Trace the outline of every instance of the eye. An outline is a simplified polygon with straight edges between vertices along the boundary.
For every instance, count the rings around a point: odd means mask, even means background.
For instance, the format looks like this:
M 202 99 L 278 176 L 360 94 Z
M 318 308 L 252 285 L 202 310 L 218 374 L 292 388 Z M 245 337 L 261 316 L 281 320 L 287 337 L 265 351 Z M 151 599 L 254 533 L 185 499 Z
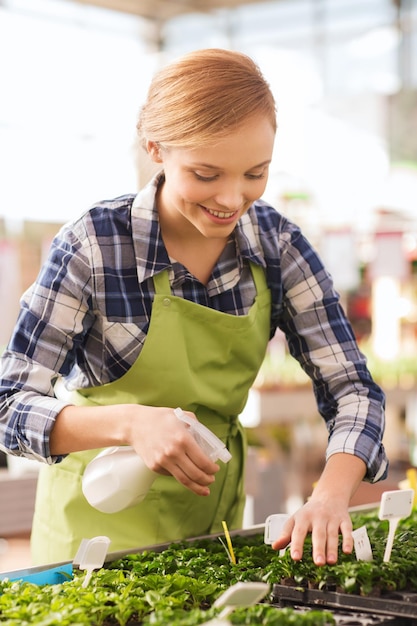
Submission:
M 260 171 L 258 170 L 259 173 L 256 173 L 256 170 L 251 172 L 246 173 L 245 177 L 251 180 L 259 180 L 264 179 L 268 171 L 268 167 L 262 167 L 264 168 Z
M 197 180 L 205 182 L 210 182 L 215 181 L 218 177 L 218 175 L 208 176 L 204 176 L 195 172 L 194 171 L 194 175 L 197 179 Z
M 260 180 L 264 178 L 265 176 L 265 171 L 261 172 L 263 173 L 257 174 L 247 174 L 246 177 L 251 180 Z

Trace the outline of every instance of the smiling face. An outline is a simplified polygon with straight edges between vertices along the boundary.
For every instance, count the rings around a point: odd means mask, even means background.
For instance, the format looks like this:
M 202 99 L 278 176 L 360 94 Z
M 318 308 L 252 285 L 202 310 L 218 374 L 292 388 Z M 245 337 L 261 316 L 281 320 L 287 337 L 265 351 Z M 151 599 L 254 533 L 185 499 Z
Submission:
M 149 141 L 148 150 L 155 162 L 161 163 L 165 173 L 165 180 L 157 200 L 161 223 L 173 233 L 182 238 L 191 236 L 198 237 L 227 239 L 238 221 L 247 211 L 253 202 L 261 197 L 265 189 L 268 177 L 269 166 L 272 156 L 275 132 L 268 118 L 264 116 L 256 116 L 215 143 L 197 148 L 161 148 Z

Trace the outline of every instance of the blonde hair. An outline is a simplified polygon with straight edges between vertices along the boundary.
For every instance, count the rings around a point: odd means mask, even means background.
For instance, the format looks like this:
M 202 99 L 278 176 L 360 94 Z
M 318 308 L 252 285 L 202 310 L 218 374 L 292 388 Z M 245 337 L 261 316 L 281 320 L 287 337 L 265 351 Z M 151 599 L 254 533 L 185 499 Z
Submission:
M 266 116 L 276 131 L 276 115 L 275 102 L 269 86 L 255 62 L 245 54 L 224 49 L 203 49 L 189 53 L 163 68 L 154 77 L 149 88 L 147 99 L 140 112 L 137 128 L 141 144 L 145 147 L 148 140 L 167 148 L 172 147 L 181 147 L 192 148 L 205 143 L 212 143 L 239 126 L 249 118 L 257 114 Z

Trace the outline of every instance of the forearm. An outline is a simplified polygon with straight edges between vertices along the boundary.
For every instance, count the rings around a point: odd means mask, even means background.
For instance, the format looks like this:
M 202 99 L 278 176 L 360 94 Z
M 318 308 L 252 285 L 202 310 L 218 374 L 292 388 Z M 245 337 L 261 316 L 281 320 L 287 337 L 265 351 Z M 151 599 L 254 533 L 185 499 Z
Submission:
M 64 407 L 57 417 L 50 434 L 50 452 L 52 456 L 58 456 L 80 451 L 111 446 L 130 444 L 129 426 L 134 414 L 140 413 L 139 405 L 120 404 L 122 405 L 98 406 L 75 406 L 71 405 Z
M 366 465 L 362 460 L 353 454 L 341 453 L 331 455 L 326 463 L 322 473 L 313 491 L 311 498 L 315 500 L 319 500 L 325 503 L 337 503 L 344 506 L 348 506 L 350 501 L 366 474 Z
M 203 452 L 185 424 L 177 418 L 172 408 L 166 407 L 153 407 L 136 404 L 121 404 L 104 406 L 66 406 L 58 415 L 50 435 L 50 444 L 51 454 L 57 456 L 79 451 L 121 445 L 131 445 L 150 469 L 160 474 L 171 475 L 186 487 L 198 495 L 207 496 L 210 492 L 209 487 L 220 467 Z

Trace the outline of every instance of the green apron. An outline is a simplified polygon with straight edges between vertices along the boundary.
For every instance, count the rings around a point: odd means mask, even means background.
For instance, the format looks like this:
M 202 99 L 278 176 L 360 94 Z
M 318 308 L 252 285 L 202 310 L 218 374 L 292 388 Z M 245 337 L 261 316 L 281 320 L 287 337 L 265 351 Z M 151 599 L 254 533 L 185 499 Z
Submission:
M 111 540 L 110 551 L 116 551 L 172 541 L 221 531 L 224 519 L 230 528 L 241 528 L 245 500 L 244 485 L 245 435 L 238 418 L 245 405 L 248 394 L 264 358 L 269 338 L 271 300 L 263 269 L 251 263 L 257 295 L 248 315 L 240 316 L 223 313 L 172 295 L 167 270 L 154 276 L 155 294 L 147 337 L 138 359 L 120 379 L 102 386 L 73 392 L 70 399 L 76 405 L 107 405 L 125 403 L 136 403 L 152 406 L 180 407 L 193 413 L 225 443 L 232 455 L 232 460 L 226 464 L 219 462 L 220 469 L 207 497 L 196 496 L 170 476 L 158 476 L 144 500 L 132 508 L 113 514 L 101 513 L 88 504 L 81 491 L 82 475 L 88 462 L 100 451 L 96 450 L 70 454 L 59 464 L 42 466 L 39 476 L 31 539 L 33 564 L 42 564 L 73 559 L 82 539 L 106 534 Z

